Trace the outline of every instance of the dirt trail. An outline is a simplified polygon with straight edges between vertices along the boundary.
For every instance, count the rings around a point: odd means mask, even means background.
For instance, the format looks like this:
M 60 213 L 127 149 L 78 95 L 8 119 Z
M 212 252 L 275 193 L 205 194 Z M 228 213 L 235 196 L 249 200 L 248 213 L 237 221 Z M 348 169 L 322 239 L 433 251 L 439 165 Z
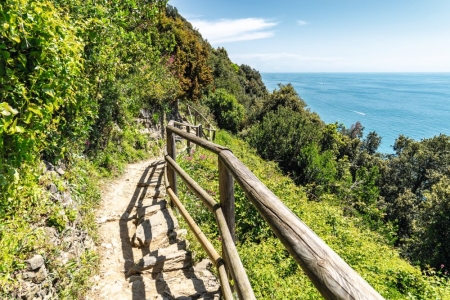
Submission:
M 85 299 L 162 299 L 220 299 L 220 289 L 218 281 L 208 269 L 210 262 L 202 261 L 196 266 L 192 268 L 191 255 L 187 248 L 187 243 L 184 239 L 186 231 L 178 228 L 178 223 L 166 201 L 163 175 L 164 161 L 160 158 L 129 165 L 122 176 L 105 184 L 102 189 L 102 203 L 96 214 L 99 225 L 99 232 L 100 240 L 98 250 L 100 257 L 100 274 L 92 278 L 93 286 Z

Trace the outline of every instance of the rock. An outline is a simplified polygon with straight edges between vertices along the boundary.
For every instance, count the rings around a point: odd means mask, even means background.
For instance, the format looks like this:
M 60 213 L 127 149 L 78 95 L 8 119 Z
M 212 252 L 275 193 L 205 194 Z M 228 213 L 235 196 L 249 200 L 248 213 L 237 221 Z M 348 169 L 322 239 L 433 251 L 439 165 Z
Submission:
M 168 290 L 167 286 L 164 280 L 158 278 L 154 280 L 144 277 L 143 281 L 137 281 L 133 282 L 131 287 L 132 289 L 133 295 L 135 295 L 135 291 L 138 291 L 140 287 L 140 289 L 144 290 L 145 297 L 137 298 L 139 297 L 134 297 L 131 299 L 140 299 L 163 300 L 170 300 L 175 299 L 170 296 L 170 290 Z
M 106 249 L 112 249 L 112 245 L 108 243 L 103 243 L 100 245 Z
M 219 291 L 215 293 L 208 293 L 197 299 L 198 300 L 220 300 L 221 298 L 220 296 L 221 294 Z
M 125 213 L 124 212 L 120 218 L 120 220 L 129 220 L 130 213 L 126 212 Z
M 27 271 L 29 272 L 23 272 L 22 275 L 22 279 L 29 281 L 32 281 L 36 276 L 35 272 Z
M 65 173 L 65 171 L 60 167 L 59 166 L 56 170 L 57 173 L 61 176 L 63 176 Z
M 47 277 L 48 276 L 47 271 L 44 265 L 43 264 L 36 274 L 35 279 L 34 277 L 33 282 L 38 283 L 40 283 L 44 281 Z
M 204 276 L 206 277 L 210 277 L 214 275 L 209 271 L 213 265 L 211 261 L 208 259 L 204 259 L 198 263 L 194 266 L 194 272 L 202 277 Z
M 106 222 L 108 219 L 108 217 L 104 216 L 101 217 L 96 220 L 97 225 L 98 224 L 101 224 Z
M 25 262 L 27 265 L 28 270 L 35 270 L 39 268 L 44 265 L 44 260 L 42 256 L 40 255 L 36 255 L 31 258 L 25 261 Z
M 130 240 L 131 245 L 135 245 L 136 241 L 136 223 L 135 225 L 134 221 L 128 221 L 126 222 L 127 230 L 127 237 L 131 237 Z M 121 226 L 123 226 L 122 224 Z
M 39 291 L 40 290 L 39 286 L 36 285 L 32 283 L 28 283 L 24 290 L 22 294 L 22 299 L 24 298 L 28 300 L 32 300 Z
M 172 298 L 175 299 L 197 299 L 204 296 L 204 299 L 215 299 L 214 294 L 220 294 L 220 285 L 216 282 L 208 282 L 205 280 L 194 277 L 190 278 L 182 277 L 176 277 L 165 280 Z
M 169 234 L 169 239 L 170 243 L 176 243 L 185 239 L 187 235 L 187 230 L 185 229 L 177 229 L 173 231 Z
M 131 275 L 128 279 L 129 282 L 131 283 L 137 281 L 142 281 L 143 279 L 143 277 L 139 275 Z
M 159 256 L 152 256 L 148 255 L 139 260 L 137 264 L 128 271 L 127 275 L 130 276 L 139 273 L 149 273 L 153 274 L 160 273 L 163 271 L 172 271 L 189 268 L 191 265 L 191 254 L 187 251 L 181 250 L 178 251 Z
M 153 256 L 164 256 L 170 253 L 179 251 L 180 250 L 185 250 L 188 248 L 189 244 L 189 242 L 185 240 L 183 240 L 168 246 L 168 247 L 158 249 L 158 250 L 153 251 L 148 255 Z
M 151 216 L 143 218 L 142 223 L 137 226 L 135 235 L 134 236 L 134 246 L 140 247 L 149 246 L 151 252 L 152 251 L 169 245 L 169 239 L 168 235 L 176 228 L 178 228 L 178 224 L 175 218 L 174 219 L 168 209 L 164 209 L 157 212 Z
M 137 218 L 140 219 L 144 217 L 149 217 L 159 211 L 166 208 L 167 202 L 164 200 L 160 201 L 159 201 L 154 204 L 150 206 L 145 206 L 137 208 Z
M 145 194 L 141 196 L 136 206 L 138 207 L 149 206 L 153 205 L 160 199 L 164 199 L 167 195 L 165 191 L 162 187 L 160 188 L 158 187 L 154 189 L 149 189 Z
M 61 202 L 61 195 L 58 193 L 54 194 L 51 194 L 50 196 L 50 200 L 52 200 L 54 202 Z
M 55 169 L 54 165 L 49 162 L 44 161 L 47 171 L 54 171 Z
M 132 297 L 132 299 L 147 299 L 146 294 L 144 281 L 135 281 L 131 283 Z
M 50 193 L 54 194 L 58 193 L 58 189 L 56 185 L 53 183 L 49 183 L 51 184 L 47 185 L 47 189 Z
M 65 193 L 62 195 L 62 199 L 61 202 L 64 207 L 71 205 L 73 202 L 72 198 L 70 194 L 71 193 Z
M 119 244 L 117 240 L 115 239 L 111 239 L 111 243 L 113 248 L 119 248 Z
M 57 245 L 59 240 L 58 239 L 58 232 L 55 228 L 51 227 L 44 227 L 44 230 L 45 234 L 48 238 L 48 242 L 55 246 Z
M 61 252 L 59 256 L 56 258 L 57 264 L 61 266 L 66 265 L 70 258 L 69 256 L 69 253 L 65 252 Z

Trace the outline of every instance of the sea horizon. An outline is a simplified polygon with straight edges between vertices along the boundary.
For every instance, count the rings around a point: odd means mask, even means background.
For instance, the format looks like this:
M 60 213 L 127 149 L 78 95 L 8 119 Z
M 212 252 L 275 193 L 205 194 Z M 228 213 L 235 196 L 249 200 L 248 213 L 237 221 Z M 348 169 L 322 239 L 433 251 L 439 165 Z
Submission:
M 284 84 L 291 83 L 310 110 L 316 112 L 327 123 L 339 123 L 349 127 L 358 121 L 365 127 L 364 134 L 375 131 L 382 137 L 382 142 L 378 150 L 382 153 L 393 153 L 392 145 L 397 137 L 401 134 L 417 140 L 428 138 L 441 134 L 450 134 L 450 101 L 450 72 L 269 72 L 260 72 L 262 79 L 269 91 L 273 91 L 280 83 Z

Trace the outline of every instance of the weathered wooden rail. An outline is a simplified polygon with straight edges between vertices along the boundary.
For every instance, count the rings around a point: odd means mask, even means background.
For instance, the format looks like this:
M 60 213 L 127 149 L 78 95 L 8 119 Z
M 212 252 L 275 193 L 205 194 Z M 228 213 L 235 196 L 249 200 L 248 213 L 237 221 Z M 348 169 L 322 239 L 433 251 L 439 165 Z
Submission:
M 203 132 L 203 137 L 204 135 L 206 139 L 214 141 L 215 139 L 215 134 L 216 130 L 213 125 L 209 122 L 207 118 L 194 107 L 189 105 L 190 104 L 186 104 L 186 105 L 191 121 L 192 124 L 198 124 L 198 119 L 200 118 L 206 123 L 206 127 L 204 129 L 200 123 L 199 127 L 200 125 L 200 132 Z M 193 112 L 194 118 L 192 115 L 191 108 L 194 113 Z M 209 132 L 206 133 L 205 130 Z
M 234 179 L 240 185 L 247 197 L 255 206 L 277 236 L 304 271 L 325 299 L 383 299 L 372 287 L 288 208 L 239 160 L 226 148 L 175 127 L 172 120 L 166 128 L 167 134 L 167 154 L 165 155 L 167 180 L 166 187 L 169 195 L 187 221 L 202 246 L 218 269 L 223 293 L 225 299 L 232 299 L 232 295 L 225 269 L 231 274 L 239 299 L 256 299 L 234 244 L 235 220 L 234 207 Z M 218 155 L 220 205 L 191 178 L 176 162 L 175 135 L 183 138 Z M 214 249 L 184 208 L 177 196 L 177 174 L 216 217 L 223 245 L 222 250 L 223 260 Z

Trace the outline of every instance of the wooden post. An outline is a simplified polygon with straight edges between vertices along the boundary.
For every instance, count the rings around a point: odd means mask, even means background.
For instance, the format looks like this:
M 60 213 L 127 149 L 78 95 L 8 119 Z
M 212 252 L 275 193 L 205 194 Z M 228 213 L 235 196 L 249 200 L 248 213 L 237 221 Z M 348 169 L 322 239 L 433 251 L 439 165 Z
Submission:
M 202 124 L 199 124 L 197 128 L 197 136 L 200 138 L 202 138 L 203 134 Z
M 189 156 L 191 152 L 191 143 L 188 139 L 187 142 L 187 150 Z M 190 133 L 190 125 L 187 125 L 186 127 L 187 133 Z
M 163 140 L 165 136 L 165 130 L 164 126 L 165 120 L 165 114 L 163 105 L 161 103 L 160 112 L 160 120 L 161 136 Z
M 218 161 L 219 179 L 220 202 L 230 233 L 235 242 L 235 209 L 234 186 L 234 179 L 232 174 L 223 163 L 219 157 Z
M 232 175 L 227 168 L 223 163 L 219 157 L 218 159 L 219 181 L 219 185 L 220 203 L 226 222 L 229 231 L 233 242 L 235 243 L 235 209 L 234 186 L 234 179 Z M 222 256 L 225 261 L 227 267 L 231 266 L 230 265 L 229 258 L 226 250 L 225 245 L 222 241 Z M 229 278 L 233 277 L 232 276 L 231 270 L 227 270 Z
M 175 137 L 174 133 L 168 130 L 167 133 L 167 152 L 170 157 L 174 160 L 176 160 L 176 148 Z M 176 196 L 177 194 L 177 181 L 176 174 L 173 169 L 169 168 L 167 170 L 167 175 L 170 186 L 175 194 Z M 171 123 L 174 121 L 170 121 L 168 125 L 172 125 Z

